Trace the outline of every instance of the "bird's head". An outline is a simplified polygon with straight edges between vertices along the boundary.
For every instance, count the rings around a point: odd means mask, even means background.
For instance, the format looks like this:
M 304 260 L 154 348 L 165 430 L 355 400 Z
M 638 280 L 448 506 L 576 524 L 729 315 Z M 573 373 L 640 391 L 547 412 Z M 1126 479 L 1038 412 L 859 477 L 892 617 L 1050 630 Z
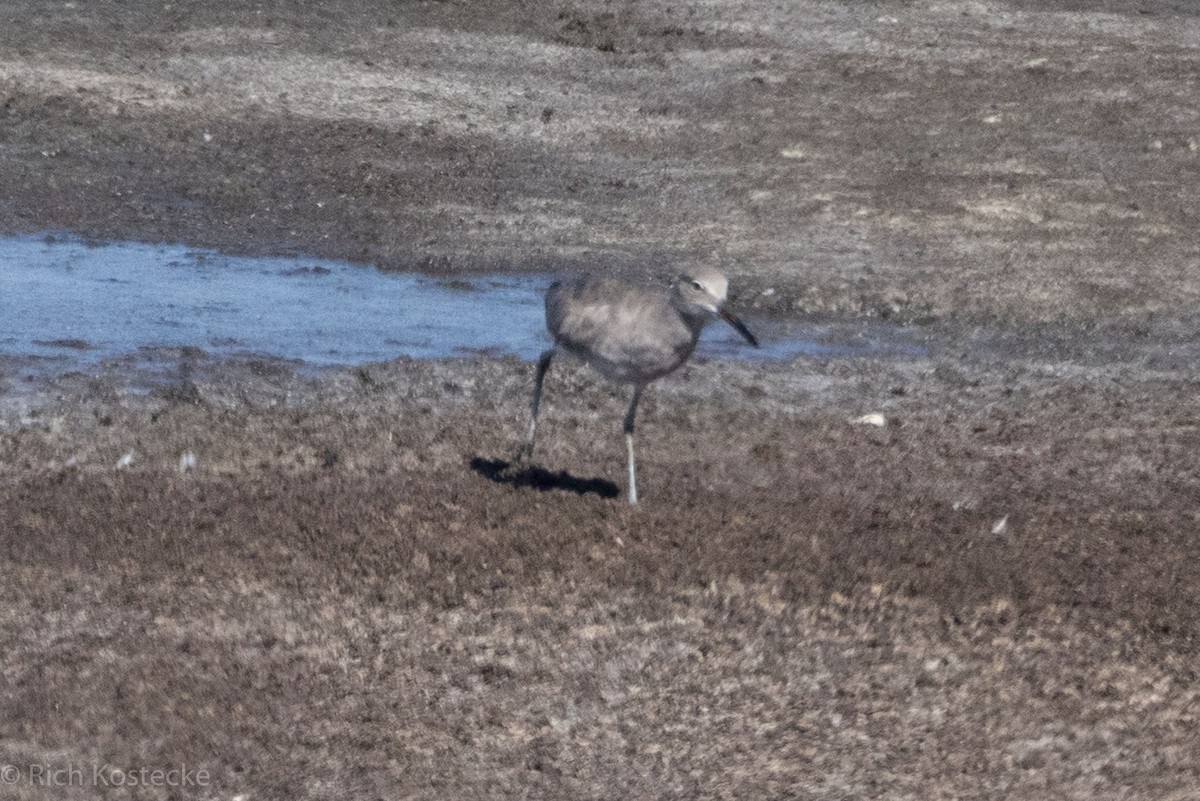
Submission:
M 722 306 L 727 299 L 728 281 L 724 275 L 712 268 L 697 267 L 680 276 L 675 285 L 675 294 L 683 309 L 690 314 L 712 318 L 720 317 L 726 321 L 754 347 L 759 347 L 759 342 L 742 321 Z

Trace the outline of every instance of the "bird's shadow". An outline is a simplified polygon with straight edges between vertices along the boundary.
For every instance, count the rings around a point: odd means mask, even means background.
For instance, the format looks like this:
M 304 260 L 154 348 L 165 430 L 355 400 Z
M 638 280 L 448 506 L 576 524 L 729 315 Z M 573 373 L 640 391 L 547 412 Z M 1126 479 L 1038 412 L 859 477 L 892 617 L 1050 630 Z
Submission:
M 473 470 L 491 481 L 500 484 L 507 484 L 517 487 L 528 487 L 541 491 L 563 490 L 573 492 L 579 495 L 594 494 L 607 498 L 618 497 L 619 489 L 616 484 L 605 479 L 595 478 L 588 479 L 576 477 L 565 471 L 554 473 L 537 466 L 527 466 L 516 469 L 507 461 L 476 457 L 469 463 Z

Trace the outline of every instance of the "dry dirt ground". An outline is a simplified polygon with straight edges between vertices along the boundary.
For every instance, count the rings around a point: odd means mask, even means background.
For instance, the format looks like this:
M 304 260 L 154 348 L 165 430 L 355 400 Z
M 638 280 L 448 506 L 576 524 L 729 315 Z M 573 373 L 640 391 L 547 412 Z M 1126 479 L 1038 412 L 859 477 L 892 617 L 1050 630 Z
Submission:
M 509 482 L 496 473 L 522 433 L 532 367 L 512 359 L 388 363 L 312 374 L 271 361 L 219 362 L 197 353 L 162 354 L 167 374 L 150 393 L 132 392 L 128 362 L 27 384 L 0 361 L 0 798 L 472 799 L 476 798 L 1173 799 L 1200 798 L 1197 662 L 1200 627 L 1197 316 L 1200 17 L 1188 2 L 871 2 L 118 4 L 78 2 L 0 4 L 0 229 L 178 241 L 250 252 L 301 252 L 440 271 L 601 267 L 663 275 L 695 260 L 716 261 L 734 275 L 739 306 L 777 315 L 891 316 L 929 348 L 916 357 L 800 359 L 791 364 L 696 363 L 651 389 L 639 425 L 643 506 L 631 511 L 621 499 L 623 393 L 566 364 L 551 374 L 537 469 Z M 200 787 L 108 787 L 129 772 L 180 767 L 208 771 Z M 81 769 L 58 787 L 33 781 L 35 767 Z M 882 428 L 849 422 L 868 411 L 886 415 Z

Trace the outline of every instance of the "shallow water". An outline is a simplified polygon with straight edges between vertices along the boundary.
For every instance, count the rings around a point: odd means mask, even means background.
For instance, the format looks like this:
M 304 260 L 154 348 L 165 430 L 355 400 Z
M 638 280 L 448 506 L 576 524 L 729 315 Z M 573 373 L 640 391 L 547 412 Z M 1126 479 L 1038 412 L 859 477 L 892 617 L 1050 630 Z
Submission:
M 71 237 L 0 237 L 0 355 L 50 364 L 60 370 L 78 369 L 108 359 L 168 348 L 195 347 L 214 357 L 272 357 L 318 366 L 363 364 L 400 357 L 439 358 L 488 353 L 533 358 L 550 343 L 543 324 L 542 295 L 551 277 L 494 275 L 447 279 L 419 275 L 386 273 L 369 267 L 302 257 L 239 257 L 179 246 L 126 243 L 87 244 Z M 751 349 L 730 327 L 717 323 L 706 330 L 697 352 L 700 357 L 747 359 L 789 359 L 799 355 L 903 355 L 920 351 L 912 344 L 860 335 L 819 342 L 813 334 L 750 318 L 749 323 L 764 342 L 760 350 Z

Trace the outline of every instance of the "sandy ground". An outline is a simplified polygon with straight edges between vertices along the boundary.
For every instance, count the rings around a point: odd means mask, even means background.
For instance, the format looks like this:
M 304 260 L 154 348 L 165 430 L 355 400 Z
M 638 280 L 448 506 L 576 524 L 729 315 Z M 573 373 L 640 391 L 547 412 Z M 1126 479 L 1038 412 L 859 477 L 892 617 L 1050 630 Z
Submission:
M 5 3 L 0 14 L 0 229 L 188 242 L 245 252 L 309 253 L 440 272 L 599 267 L 661 276 L 699 260 L 727 268 L 743 309 L 839 323 L 886 315 L 929 346 L 922 357 L 803 359 L 787 364 L 694 363 L 651 390 L 639 425 L 641 509 L 623 504 L 622 392 L 567 364 L 551 373 L 536 469 L 511 482 L 497 473 L 523 431 L 532 367 L 513 359 L 386 363 L 312 374 L 269 360 L 231 362 L 167 351 L 151 391 L 131 391 L 130 362 L 26 383 L 13 360 L 0 360 L 0 792 L 6 798 L 392 799 L 429 798 L 1193 799 L 1200 796 L 1196 663 L 1200 594 L 1196 315 L 1199 18 L 1189 2 L 822 2 L 779 4 L 731 3 L 453 3 L 294 5 Z M 94 766 L 108 777 L 184 765 L 206 771 L 202 786 L 96 787 Z M 81 778 L 59 787 L 33 781 L 33 769 L 76 766 Z M 866 412 L 885 415 L 883 428 L 850 422 Z

